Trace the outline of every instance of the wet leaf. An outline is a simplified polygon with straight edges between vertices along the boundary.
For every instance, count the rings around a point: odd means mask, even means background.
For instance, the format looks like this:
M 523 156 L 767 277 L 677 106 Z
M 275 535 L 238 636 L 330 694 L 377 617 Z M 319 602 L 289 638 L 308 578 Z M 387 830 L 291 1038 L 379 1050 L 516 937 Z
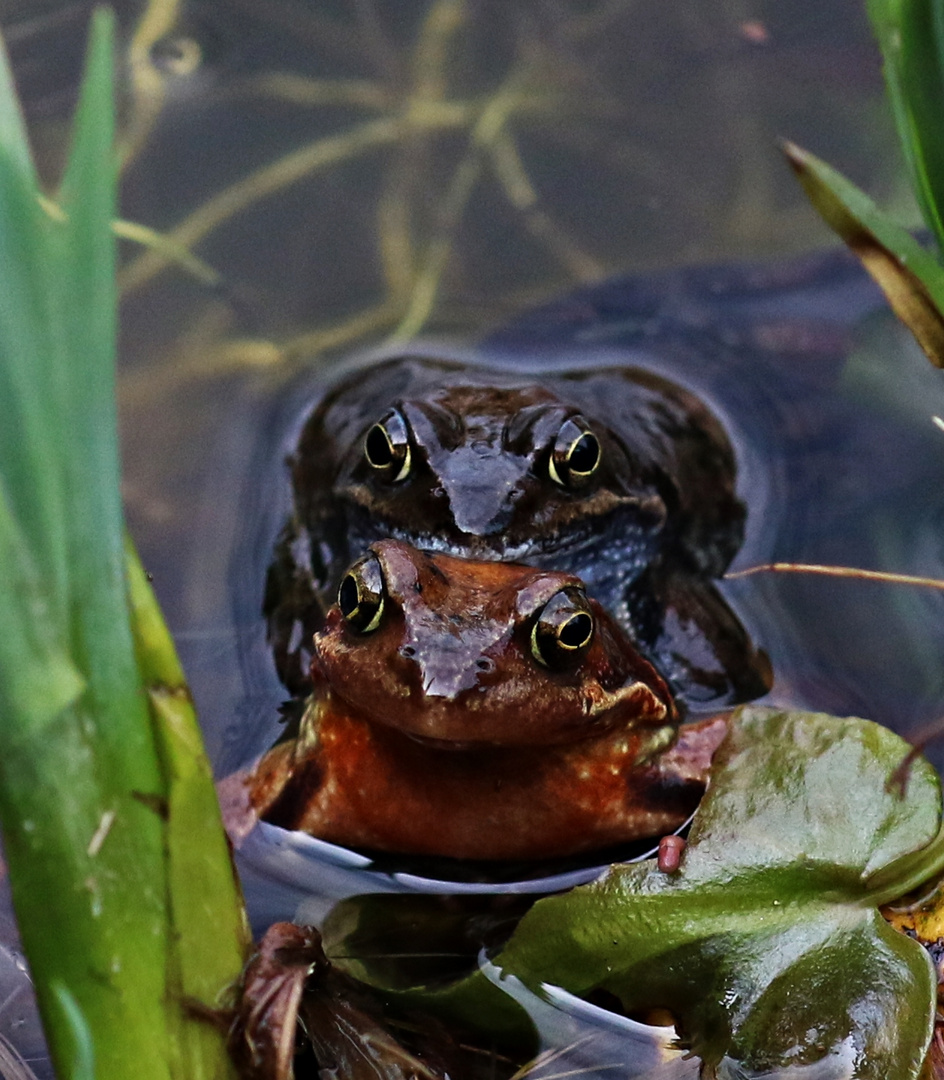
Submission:
M 681 1034 L 710 1067 L 732 1057 L 749 1070 L 776 1071 L 829 1057 L 846 1067 L 842 1075 L 889 1080 L 917 1078 L 932 1032 L 936 981 L 928 955 L 917 943 L 891 929 L 876 909 L 898 886 L 911 884 L 917 869 L 939 864 L 941 795 L 938 777 L 926 760 L 917 761 L 905 797 L 886 789 L 886 781 L 908 749 L 899 737 L 869 721 L 751 707 L 739 710 L 715 759 L 710 788 L 697 813 L 678 873 L 662 874 L 654 861 L 613 867 L 600 881 L 536 903 L 493 964 L 540 994 L 546 984 L 581 995 L 603 990 L 616 996 L 628 1012 L 664 1006 L 679 1018 Z M 446 990 L 410 993 L 439 1009 L 462 999 L 495 1008 L 478 973 Z M 370 965 L 361 959 L 359 975 L 371 979 Z
M 784 151 L 816 209 L 861 260 L 865 268 L 882 289 L 895 313 L 909 328 L 932 363 L 938 367 L 944 367 L 944 271 L 932 253 L 921 246 L 909 232 L 877 207 L 864 192 L 821 160 L 792 143 L 784 143 Z

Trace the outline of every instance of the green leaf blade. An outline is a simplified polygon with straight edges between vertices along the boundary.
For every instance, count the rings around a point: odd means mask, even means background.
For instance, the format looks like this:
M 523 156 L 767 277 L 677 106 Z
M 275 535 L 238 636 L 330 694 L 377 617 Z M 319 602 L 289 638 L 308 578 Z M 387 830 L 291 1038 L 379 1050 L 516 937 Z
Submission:
M 0 291 L 0 401 L 5 402 L 0 434 L 0 451 L 8 506 L 28 537 L 40 572 L 47 583 L 54 615 L 64 627 L 66 616 L 67 541 L 62 524 L 63 489 L 49 432 L 58 419 L 57 411 L 51 417 L 46 397 L 55 383 L 49 360 L 52 352 L 49 339 L 50 318 L 46 269 L 47 232 L 33 182 L 32 164 L 20 144 L 20 125 L 6 125 L 10 143 L 0 142 L 0 264 L 4 269 L 3 287 Z M 0 42 L 0 117 L 19 112 L 8 75 L 4 51 Z
M 925 220 L 940 245 L 944 245 L 944 142 L 940 134 L 941 117 L 944 112 L 944 13 L 934 0 L 868 0 L 868 13 L 883 54 L 886 83 L 901 143 Z
M 61 422 L 71 451 L 63 457 L 71 578 L 71 612 L 74 646 L 88 664 L 91 691 L 104 714 L 102 738 L 115 741 L 119 753 L 135 771 L 134 782 L 147 791 L 158 783 L 153 741 L 148 747 L 147 711 L 136 666 L 128 615 L 114 378 L 116 329 L 115 254 L 111 228 L 116 202 L 112 87 L 113 17 L 103 9 L 94 14 L 80 101 L 75 118 L 73 144 L 59 197 L 65 220 L 49 222 L 57 257 L 57 370 L 63 386 Z M 126 746 L 129 739 L 138 743 L 136 749 Z
M 197 1000 L 212 1008 L 224 1006 L 221 996 L 235 981 L 249 952 L 250 938 L 240 891 L 223 828 L 211 767 L 203 749 L 200 731 L 176 650 L 132 543 L 126 545 L 133 629 L 139 669 L 146 684 L 162 768 L 167 784 L 166 843 L 169 912 L 172 928 L 168 978 L 178 1007 L 170 1012 L 180 1073 L 192 1080 L 220 1080 L 234 1069 L 228 1062 L 224 1032 L 195 1018 L 180 1003 Z
M 148 647 L 136 649 L 128 587 L 144 577 L 136 563 L 126 570 L 114 382 L 116 307 L 113 221 L 116 197 L 112 88 L 113 15 L 103 10 L 94 15 L 73 144 L 57 205 L 41 199 L 7 70 L 0 71 L 0 178 L 0 258 L 11 287 L 0 295 L 0 388 L 6 412 L 0 430 L 0 790 L 0 809 L 14 901 L 58 1077 L 107 1076 L 221 1078 L 232 1074 L 221 1031 L 189 1012 L 188 999 L 213 1007 L 240 971 L 245 935 L 242 908 L 199 731 L 173 649 L 150 591 L 134 612 L 150 626 Z
M 786 143 L 783 150 L 816 209 L 861 260 L 865 268 L 882 289 L 895 313 L 912 332 L 931 362 L 938 367 L 944 367 L 944 270 L 934 256 L 920 245 L 909 232 L 882 212 L 865 193 L 825 163 L 794 144 Z
M 0 566 L 0 593 L 22 599 L 0 613 L 8 643 L 18 641 L 24 667 L 4 682 L 4 696 L 16 699 L 0 727 L 0 809 L 14 901 L 54 1062 L 63 1079 L 92 1055 L 102 1075 L 168 1078 L 165 979 L 168 933 L 162 820 L 139 796 L 162 797 L 163 783 L 131 640 L 124 575 L 112 379 L 115 300 L 110 228 L 115 196 L 113 176 L 92 164 L 110 136 L 111 105 L 111 16 L 95 16 L 83 95 L 90 102 L 77 122 L 75 159 L 84 169 L 65 214 L 44 212 L 20 123 L 10 120 L 17 107 L 9 81 L 3 87 L 4 134 L 13 140 L 0 157 L 0 243 L 5 273 L 17 286 L 5 294 L 0 319 L 0 385 L 6 396 L 0 454 L 6 547 L 15 555 Z M 56 691 L 30 701 L 42 647 L 53 660 Z M 90 1054 L 75 1056 L 76 1009 Z M 75 1007 L 70 1015 L 55 987 L 66 993 Z
M 9 506 L 3 482 L 0 477 L 0 612 L 4 613 L 0 619 L 0 713 L 6 716 L 17 715 L 27 730 L 43 729 L 62 711 L 75 703 L 85 689 L 85 680 L 73 662 L 65 635 L 53 614 L 52 606 L 28 546 Z

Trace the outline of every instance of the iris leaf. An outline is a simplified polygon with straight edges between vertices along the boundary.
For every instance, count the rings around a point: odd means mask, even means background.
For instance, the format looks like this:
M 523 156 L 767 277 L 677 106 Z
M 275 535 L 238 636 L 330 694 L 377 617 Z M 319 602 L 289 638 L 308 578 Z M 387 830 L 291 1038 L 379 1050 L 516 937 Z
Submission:
M 878 208 L 866 194 L 820 159 L 791 143 L 786 143 L 783 150 L 816 209 L 861 260 L 865 268 L 882 289 L 895 313 L 911 331 L 932 363 L 938 367 L 944 367 L 944 271 L 933 254 L 922 246 L 907 230 Z
M 944 8 L 935 0 L 868 0 L 868 13 L 883 55 L 886 85 L 900 140 L 910 172 L 913 186 L 926 222 L 940 245 L 944 245 L 944 141 L 941 137 L 941 117 L 944 112 Z
M 0 47 L 0 399 L 0 801 L 0 817 L 13 899 L 56 1074 L 60 1079 L 105 1076 L 220 1078 L 233 1074 L 221 1030 L 193 1013 L 193 1000 L 212 1008 L 239 973 L 245 936 L 241 905 L 193 712 L 172 647 L 140 568 L 131 565 L 132 609 L 125 553 L 114 386 L 116 313 L 114 220 L 116 196 L 113 85 L 114 18 L 104 9 L 95 13 L 66 173 L 54 201 L 39 189 L 7 62 Z

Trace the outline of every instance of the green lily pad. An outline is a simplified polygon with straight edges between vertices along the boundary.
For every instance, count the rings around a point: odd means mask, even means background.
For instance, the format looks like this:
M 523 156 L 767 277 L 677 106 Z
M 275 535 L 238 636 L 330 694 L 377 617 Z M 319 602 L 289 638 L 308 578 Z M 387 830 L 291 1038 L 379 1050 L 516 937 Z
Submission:
M 738 711 L 714 762 L 710 787 L 698 811 L 678 874 L 663 874 L 654 862 L 614 866 L 600 881 L 536 903 L 492 963 L 539 994 L 547 984 L 581 995 L 604 990 L 617 997 L 627 1013 L 659 1006 L 672 1010 L 687 1045 L 704 1060 L 707 1075 L 727 1057 L 751 1073 L 776 1075 L 792 1067 L 833 1058 L 844 1076 L 893 1080 L 917 1077 L 932 1031 L 937 980 L 925 950 L 884 923 L 876 907 L 940 863 L 941 792 L 938 777 L 927 761 L 916 761 L 904 795 L 885 786 L 908 748 L 900 738 L 870 721 L 749 707 Z M 479 972 L 447 988 L 408 990 L 410 1000 L 435 1009 L 466 1008 L 466 1023 L 486 1001 L 493 1016 L 498 990 Z M 356 974 L 386 988 L 362 957 Z M 343 964 L 343 942 L 334 949 Z

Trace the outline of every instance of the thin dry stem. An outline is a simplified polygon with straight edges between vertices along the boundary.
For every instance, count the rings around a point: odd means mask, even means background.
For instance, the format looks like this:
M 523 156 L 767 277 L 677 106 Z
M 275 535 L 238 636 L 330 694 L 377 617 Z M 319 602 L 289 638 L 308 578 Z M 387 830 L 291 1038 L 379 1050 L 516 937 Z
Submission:
M 296 336 L 283 345 L 283 356 L 286 361 L 297 361 L 305 357 L 315 357 L 321 353 L 347 345 L 383 331 L 391 325 L 401 310 L 399 302 L 388 300 L 337 324 Z
M 260 75 L 243 85 L 254 96 L 272 99 L 309 108 L 337 105 L 385 111 L 391 106 L 390 96 L 382 85 L 368 80 L 328 80 L 314 78 L 291 72 L 271 71 Z
M 767 572 L 809 574 L 814 575 L 855 579 L 894 584 L 925 587 L 944 591 L 944 580 L 928 577 L 840 566 L 783 562 L 758 565 L 724 574 L 726 580 L 737 579 Z
M 120 219 L 113 222 L 112 229 L 115 235 L 121 239 L 131 241 L 150 251 L 158 252 L 167 259 L 169 264 L 175 264 L 203 284 L 212 287 L 218 287 L 222 282 L 222 277 L 213 267 L 190 252 L 187 248 L 176 243 L 171 239 L 158 231 L 139 223 Z
M 419 333 L 428 319 L 435 303 L 443 275 L 453 249 L 456 233 L 469 200 L 483 170 L 485 155 L 498 139 L 518 104 L 523 74 L 515 72 L 502 89 L 488 101 L 470 135 L 468 150 L 456 168 L 440 209 L 437 232 L 429 242 L 413 287 L 409 307 L 390 340 L 396 342 L 407 340 Z

